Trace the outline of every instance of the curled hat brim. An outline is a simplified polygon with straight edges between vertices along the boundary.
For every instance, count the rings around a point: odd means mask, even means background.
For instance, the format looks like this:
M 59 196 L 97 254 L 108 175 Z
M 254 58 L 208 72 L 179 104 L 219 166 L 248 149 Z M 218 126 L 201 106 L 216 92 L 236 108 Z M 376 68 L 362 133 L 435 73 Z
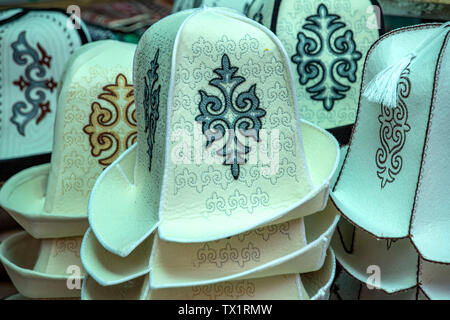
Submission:
M 304 217 L 324 209 L 328 199 L 330 184 L 339 162 L 339 149 L 338 144 L 334 138 L 324 130 L 306 121 L 300 121 L 306 160 L 314 188 L 310 193 L 291 208 L 287 208 L 280 204 L 282 210 L 274 215 L 259 217 L 255 213 L 253 225 L 247 224 L 243 230 L 241 220 L 226 216 L 216 216 L 205 219 L 184 218 L 167 221 L 158 221 L 158 208 L 138 196 L 140 185 L 135 184 L 136 145 L 127 150 L 110 166 L 99 176 L 91 193 L 88 212 L 90 225 L 97 238 L 108 251 L 123 257 L 128 255 L 158 227 L 159 236 L 163 239 L 179 242 L 205 242 L 228 237 L 270 224 L 277 224 Z M 215 228 L 210 227 L 220 225 L 220 232 Z M 188 225 L 195 225 L 197 228 L 189 228 Z M 204 231 L 198 233 L 199 228 Z
M 65 268 L 63 267 L 66 263 L 63 256 L 48 257 L 48 251 L 42 241 L 33 238 L 25 232 L 20 232 L 11 236 L 1 243 L 0 248 L 0 259 L 13 283 L 19 292 L 24 296 L 30 298 L 68 298 L 80 296 L 80 288 L 69 289 L 67 284 L 73 275 L 69 273 L 64 274 Z M 37 263 L 40 260 L 44 261 L 52 259 L 52 265 L 64 270 L 59 273 L 48 272 Z
M 66 214 L 54 212 L 50 213 L 44 211 L 44 207 L 48 177 L 50 169 L 50 164 L 45 164 L 26 169 L 18 173 L 6 181 L 6 182 L 0 190 L 0 205 L 30 234 L 36 239 L 70 237 L 83 235 L 88 226 L 87 214 L 82 212 L 75 214 Z
M 149 259 L 153 243 L 153 235 L 150 236 L 128 256 L 124 258 L 111 253 L 102 247 L 102 246 L 95 236 L 91 229 L 88 229 L 83 239 L 81 247 L 81 260 L 86 271 L 96 282 L 103 286 L 111 286 L 126 282 L 140 277 L 150 272 L 150 268 Z

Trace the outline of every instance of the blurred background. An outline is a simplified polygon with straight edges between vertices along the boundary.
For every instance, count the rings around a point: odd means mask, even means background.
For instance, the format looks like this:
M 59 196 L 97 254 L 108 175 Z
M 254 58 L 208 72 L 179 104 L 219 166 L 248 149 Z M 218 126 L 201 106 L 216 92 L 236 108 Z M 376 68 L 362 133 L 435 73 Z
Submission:
M 140 37 L 147 28 L 157 21 L 171 13 L 174 0 L 141 0 L 125 1 L 103 0 L 83 0 L 79 1 L 71 0 L 0 0 L 0 11 L 12 8 L 59 8 L 65 10 L 72 5 L 77 5 L 80 9 L 81 18 L 87 24 L 93 40 L 113 39 L 128 42 L 137 43 Z M 384 17 L 385 31 L 389 31 L 400 27 L 428 22 L 450 21 L 450 0 L 378 0 L 382 8 Z M 10 234 L 17 231 L 20 227 L 0 207 L 0 242 Z M 0 263 L 0 299 L 17 293 L 10 281 L 2 265 Z M 342 297 L 339 293 L 339 284 L 337 283 L 334 288 L 333 299 L 351 299 L 351 297 Z M 0 171 L 0 187 L 3 179 Z

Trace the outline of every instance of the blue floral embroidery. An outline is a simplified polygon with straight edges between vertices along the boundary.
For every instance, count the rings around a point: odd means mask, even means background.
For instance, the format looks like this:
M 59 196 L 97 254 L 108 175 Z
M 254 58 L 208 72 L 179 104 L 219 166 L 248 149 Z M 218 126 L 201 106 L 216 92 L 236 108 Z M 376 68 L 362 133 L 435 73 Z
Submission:
M 356 50 L 356 45 L 353 39 L 353 32 L 348 29 L 343 35 L 336 37 L 333 42 L 332 39 L 336 32 L 346 26 L 343 22 L 339 21 L 341 17 L 337 15 L 329 14 L 326 6 L 322 4 L 318 7 L 317 14 L 307 18 L 308 23 L 303 26 L 303 29 L 313 32 L 319 40 L 318 44 L 315 38 L 308 37 L 302 32 L 298 33 L 297 53 L 292 57 L 292 61 L 298 65 L 297 69 L 299 76 L 300 85 L 307 85 L 310 81 L 320 77 L 320 80 L 314 84 L 306 88 L 307 92 L 311 94 L 312 99 L 318 101 L 322 101 L 324 108 L 328 111 L 332 110 L 336 100 L 340 100 L 345 98 L 345 93 L 351 88 L 339 82 L 338 77 L 347 79 L 352 83 L 356 82 L 357 63 L 361 58 L 363 54 Z M 333 61 L 328 65 L 324 63 L 331 57 Z
M 220 90 L 224 98 L 223 102 L 219 97 L 212 95 L 208 95 L 204 90 L 199 90 L 201 98 L 199 105 L 200 114 L 194 119 L 202 124 L 202 131 L 207 139 L 206 147 L 210 147 L 216 140 L 221 138 L 228 134 L 228 138 L 223 148 L 216 153 L 225 158 L 224 165 L 230 165 L 232 174 L 236 181 L 239 176 L 240 168 L 239 166 L 246 163 L 245 155 L 251 151 L 249 147 L 245 145 L 241 142 L 236 134 L 237 130 L 243 137 L 252 137 L 255 141 L 260 142 L 259 133 L 262 127 L 261 118 L 266 115 L 266 111 L 259 107 L 260 102 L 256 94 L 256 84 L 251 85 L 250 89 L 239 94 L 235 100 L 233 98 L 236 88 L 247 80 L 243 77 L 235 75 L 239 69 L 231 66 L 229 58 L 225 53 L 222 58 L 222 66 L 214 71 L 219 77 L 211 80 L 208 84 Z
M 26 39 L 25 30 L 19 34 L 17 40 L 11 44 L 13 51 L 13 59 L 16 64 L 22 66 L 26 66 L 24 76 L 20 76 L 18 80 L 13 81 L 13 85 L 19 87 L 20 91 L 24 91 L 26 102 L 20 101 L 15 103 L 12 108 L 13 114 L 10 120 L 17 128 L 18 132 L 25 137 L 25 129 L 27 125 L 32 119 L 36 118 L 37 125 L 43 120 L 47 113 L 51 112 L 50 107 L 50 103 L 47 99 L 47 94 L 45 90 L 52 92 L 56 88 L 57 84 L 51 76 L 50 80 L 46 78 L 47 72 L 51 66 L 51 61 L 52 57 L 48 55 L 41 45 L 37 42 L 37 48 L 39 52 L 30 46 Z M 31 103 L 31 108 L 27 105 Z
M 159 55 L 159 49 L 158 49 L 153 60 L 151 62 L 151 68 L 148 70 L 146 78 L 144 78 L 145 82 L 144 99 L 145 121 L 145 131 L 147 134 L 147 138 L 149 161 L 149 171 L 151 171 L 152 155 L 153 148 L 155 141 L 155 135 L 157 124 L 159 117 L 159 113 L 160 93 L 161 85 L 155 88 L 156 83 L 159 78 L 157 71 L 159 67 L 158 61 Z

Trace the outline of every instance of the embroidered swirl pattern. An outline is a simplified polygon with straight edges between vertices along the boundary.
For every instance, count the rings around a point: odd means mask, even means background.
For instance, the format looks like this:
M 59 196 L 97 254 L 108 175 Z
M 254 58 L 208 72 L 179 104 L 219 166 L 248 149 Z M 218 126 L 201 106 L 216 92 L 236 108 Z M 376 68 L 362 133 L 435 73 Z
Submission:
M 234 100 L 234 94 L 238 86 L 242 85 L 247 80 L 243 77 L 234 75 L 240 70 L 236 67 L 232 67 L 228 55 L 224 54 L 222 57 L 222 63 L 221 68 L 213 70 L 219 77 L 211 80 L 208 84 L 220 90 L 223 97 L 223 102 L 219 97 L 212 95 L 208 95 L 204 90 L 198 90 L 201 97 L 199 105 L 200 114 L 194 119 L 202 124 L 202 131 L 207 139 L 206 148 L 210 147 L 215 142 L 224 138 L 226 139 L 225 145 L 216 153 L 225 159 L 223 165 L 229 165 L 234 179 L 237 180 L 239 176 L 240 166 L 247 162 L 245 155 L 249 153 L 251 148 L 243 143 L 240 139 L 251 138 L 260 143 L 259 133 L 262 126 L 261 118 L 266 115 L 266 111 L 260 108 L 260 102 L 256 94 L 256 84 L 251 85 L 250 89 L 240 93 Z
M 247 298 L 254 297 L 255 293 L 255 284 L 248 280 L 242 280 L 240 281 L 226 282 L 214 284 L 203 286 L 196 286 L 192 287 L 192 292 L 194 297 L 199 296 L 204 296 L 211 300 L 216 300 L 219 298 L 232 299 Z
M 403 165 L 403 158 L 401 153 L 405 145 L 407 132 L 409 132 L 411 128 L 408 123 L 408 112 L 407 105 L 405 101 L 409 96 L 411 92 L 411 83 L 409 79 L 410 69 L 406 68 L 401 77 L 398 87 L 398 102 L 396 107 L 392 108 L 381 105 L 381 113 L 378 119 L 380 123 L 380 130 L 379 132 L 381 147 L 377 149 L 376 155 L 377 175 L 381 182 L 382 190 L 387 184 L 395 181 L 397 175 L 401 172 Z
M 241 269 L 249 262 L 258 262 L 260 258 L 260 249 L 254 246 L 252 242 L 249 242 L 247 246 L 240 249 L 233 247 L 230 242 L 227 242 L 226 246 L 218 249 L 212 248 L 207 242 L 198 250 L 196 255 L 197 259 L 194 265 L 198 267 L 203 264 L 207 263 L 211 264 L 215 264 L 217 268 L 222 268 L 224 264 L 231 263 L 237 264 Z
M 330 111 L 333 109 L 335 101 L 343 99 L 346 97 L 345 93 L 349 91 L 350 87 L 342 83 L 340 79 L 346 79 L 352 83 L 356 82 L 357 63 L 361 58 L 363 54 L 356 50 L 356 46 L 352 30 L 346 30 L 343 34 L 336 37 L 336 33 L 347 25 L 340 21 L 341 17 L 333 14 L 329 14 L 327 7 L 322 4 L 318 7 L 317 14 L 307 18 L 308 23 L 303 25 L 303 29 L 313 33 L 316 37 L 309 37 L 303 32 L 298 33 L 298 43 L 296 49 L 296 54 L 292 56 L 292 60 L 297 66 L 300 84 L 306 86 L 306 90 L 310 95 L 313 100 L 321 101 L 325 110 Z M 330 64 L 325 63 L 331 60 Z
M 56 250 L 54 254 L 54 258 L 60 254 L 68 251 L 69 252 L 73 253 L 76 257 L 80 257 L 81 239 L 60 239 L 56 240 Z
M 84 127 L 83 131 L 89 135 L 89 140 L 91 147 L 91 155 L 98 158 L 98 163 L 104 166 L 108 166 L 125 150 L 137 141 L 136 114 L 134 99 L 133 85 L 128 83 L 126 77 L 122 74 L 118 74 L 114 83 L 103 87 L 103 92 L 98 95 L 99 102 L 92 103 L 91 108 L 91 113 L 89 119 L 89 124 Z M 105 106 L 101 106 L 101 102 L 106 102 Z
M 158 61 L 159 55 L 159 49 L 158 49 L 153 60 L 151 62 L 151 67 L 148 71 L 145 80 L 144 100 L 145 120 L 145 131 L 147 134 L 147 138 L 149 162 L 149 171 L 151 171 L 151 168 L 156 129 L 159 116 L 160 93 L 161 85 L 156 86 L 156 82 L 158 81 L 159 77 L 157 72 L 159 67 Z
M 239 241 L 243 242 L 247 237 L 253 234 L 257 236 L 262 238 L 263 240 L 267 242 L 272 236 L 279 233 L 285 235 L 289 240 L 291 239 L 289 231 L 290 231 L 290 224 L 291 223 L 287 222 L 282 224 L 276 225 L 272 225 L 265 227 L 259 228 L 240 234 L 237 236 L 239 240 Z
M 52 58 L 41 45 L 37 42 L 37 50 L 31 47 L 26 39 L 26 32 L 22 31 L 19 35 L 17 40 L 11 44 L 13 51 L 13 59 L 16 64 L 20 66 L 26 66 L 24 74 L 17 80 L 13 81 L 13 85 L 19 87 L 20 91 L 24 91 L 24 94 L 26 102 L 22 101 L 17 102 L 13 105 L 12 110 L 13 114 L 10 120 L 16 127 L 18 131 L 21 135 L 25 136 L 25 129 L 31 120 L 36 119 L 36 124 L 39 124 L 51 110 L 48 92 L 53 93 L 57 85 L 53 77 L 47 78 L 47 73 L 51 67 L 51 62 Z

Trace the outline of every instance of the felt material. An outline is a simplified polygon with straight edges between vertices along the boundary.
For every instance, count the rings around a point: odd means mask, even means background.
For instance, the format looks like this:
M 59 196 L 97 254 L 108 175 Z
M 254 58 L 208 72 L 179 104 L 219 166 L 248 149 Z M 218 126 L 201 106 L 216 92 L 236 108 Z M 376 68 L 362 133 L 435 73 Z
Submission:
M 43 208 L 45 201 L 46 189 L 50 164 L 46 164 L 26 169 L 22 171 L 10 178 L 0 191 L 0 203 L 17 222 L 31 235 L 36 238 L 48 238 L 50 235 L 56 238 L 81 234 L 88 228 L 88 223 L 85 217 L 63 215 L 51 215 L 45 212 Z
M 147 296 L 149 288 L 148 283 L 148 275 L 146 275 L 117 285 L 109 286 L 101 286 L 91 277 L 87 276 L 83 282 L 81 297 L 82 300 L 145 300 Z
M 352 225 L 343 218 L 338 225 L 338 229 L 333 237 L 332 246 L 335 251 L 337 259 L 344 269 L 354 277 L 364 283 L 368 282 L 373 274 L 370 266 L 376 266 L 380 268 L 380 288 L 389 293 L 393 293 L 416 286 L 417 282 L 417 271 L 418 255 L 408 239 L 401 239 L 396 241 L 390 240 L 377 239 L 366 232 Z
M 429 260 L 450 264 L 450 200 L 448 196 L 448 188 L 445 183 L 450 180 L 450 143 L 447 138 L 450 115 L 448 104 L 450 100 L 450 76 L 448 70 L 450 70 L 450 28 L 446 27 L 447 33 L 437 65 L 433 103 L 425 145 L 420 178 L 415 200 L 415 207 L 411 221 L 410 234 L 413 242 L 423 257 Z
M 81 238 L 64 238 L 52 240 L 38 240 L 31 237 L 25 232 L 21 232 L 11 236 L 0 244 L 0 260 L 4 266 L 18 291 L 26 297 L 35 298 L 49 298 L 76 297 L 80 296 L 80 290 L 76 288 L 72 290 L 68 288 L 67 284 L 74 275 L 68 271 L 68 266 L 75 266 L 79 268 L 81 278 L 84 274 L 79 254 L 81 242 Z
M 420 269 L 419 276 L 420 286 L 423 292 L 427 298 L 434 300 L 450 300 L 450 264 L 443 264 L 431 262 L 421 259 L 420 264 Z
M 162 299 L 173 300 L 177 299 L 190 300 L 237 300 L 241 299 L 252 300 L 271 300 L 275 299 L 294 300 L 319 300 L 328 298 L 331 284 L 334 278 L 335 272 L 335 259 L 332 251 L 328 251 L 327 257 L 321 269 L 312 273 L 286 275 L 264 278 L 245 280 L 230 281 L 208 285 L 191 287 L 150 290 L 148 283 L 148 275 L 116 286 L 101 286 L 90 277 L 86 277 L 82 289 L 82 299 L 86 300 L 97 299 L 119 300 L 130 299 L 152 299 L 157 300 Z
M 89 195 L 96 179 L 105 167 L 111 163 L 125 150 L 136 142 L 136 119 L 132 81 L 132 64 L 136 45 L 109 40 L 105 40 L 86 45 L 76 51 L 67 64 L 59 94 L 55 126 L 55 140 L 50 164 L 33 167 L 22 171 L 10 178 L 0 190 L 0 204 L 35 238 L 52 238 L 82 235 L 88 227 L 87 212 Z
M 309 300 L 309 297 L 301 281 L 301 275 L 297 274 L 275 276 L 274 277 L 246 280 L 229 281 L 210 285 L 177 288 L 154 290 L 150 290 L 148 297 L 149 300 Z
M 248 16 L 263 24 L 277 34 L 286 49 L 295 72 L 296 88 L 300 109 L 301 117 L 327 129 L 353 124 L 356 118 L 356 113 L 360 91 L 360 83 L 365 56 L 373 42 L 378 39 L 382 25 L 377 15 L 381 16 L 380 7 L 373 9 L 374 2 L 369 0 L 268 0 L 255 0 L 248 13 Z
M 96 238 L 90 228 L 84 236 L 81 251 L 81 260 L 86 271 L 100 284 L 104 286 L 108 286 L 125 282 L 129 280 L 137 278 L 145 274 L 150 272 L 149 258 L 153 242 L 153 235 L 148 238 L 126 258 L 115 255 L 104 249 Z
M 167 242 L 156 236 L 151 259 L 150 285 L 153 289 L 202 285 L 237 279 L 252 279 L 287 274 L 312 272 L 320 269 L 324 262 L 327 249 L 333 232 L 339 219 L 338 211 L 328 208 L 324 211 L 305 218 L 254 230 L 229 238 L 206 243 L 182 244 L 171 242 Z
M 291 66 L 282 46 L 271 32 L 251 20 L 222 9 L 211 8 L 179 12 L 154 24 L 142 37 L 137 49 L 134 70 L 138 131 L 138 143 L 136 149 L 130 150 L 103 172 L 92 191 L 89 212 L 89 221 L 96 236 L 106 249 L 120 256 L 128 256 L 157 226 L 161 240 L 180 242 L 206 242 L 236 235 L 267 224 L 280 223 L 300 218 L 324 209 L 328 195 L 328 188 L 339 158 L 337 143 L 331 135 L 309 123 L 300 121 L 298 117 Z M 202 132 L 217 125 L 207 120 L 220 115 L 208 114 L 209 99 L 220 102 L 226 94 L 218 89 L 224 72 L 234 84 L 232 99 L 223 105 L 231 113 L 226 117 L 237 117 L 234 108 L 242 103 L 253 110 L 246 121 L 260 131 L 259 139 L 243 139 L 238 133 L 234 139 L 222 141 Z M 254 165 L 250 160 L 263 151 L 267 153 L 273 140 L 269 139 L 275 129 L 279 130 L 279 153 L 275 173 L 268 172 L 270 165 L 264 164 L 260 156 Z M 186 156 L 194 150 L 214 160 L 214 164 L 209 164 L 205 159 Z M 246 69 L 250 63 L 257 63 L 266 74 L 250 72 Z M 114 231 L 119 224 L 126 231 L 119 234 Z M 216 120 L 229 126 L 228 119 Z M 206 30 L 202 35 L 197 34 L 199 27 Z M 261 128 L 268 131 L 270 135 L 265 135 Z M 244 157 L 247 162 L 237 162 Z M 202 101 L 206 103 L 202 112 Z M 206 29 L 204 25 L 215 26 Z M 133 158 L 137 163 L 132 167 Z M 236 150 L 234 154 L 228 148 Z
M 412 214 L 424 223 L 418 234 L 419 250 L 438 260 L 444 260 L 448 257 L 447 240 L 443 251 L 431 241 L 439 236 L 448 239 L 447 223 L 449 200 L 445 193 L 446 188 L 438 181 L 445 181 L 440 177 L 446 174 L 448 165 L 441 159 L 442 153 L 448 148 L 446 139 L 442 139 L 442 134 L 434 135 L 428 132 L 435 126 L 435 109 L 445 108 L 438 105 L 441 100 L 432 98 L 449 93 L 440 93 L 442 86 L 437 86 L 436 74 L 442 74 L 438 59 L 445 59 L 442 48 L 446 37 L 444 32 L 437 40 L 432 42 L 422 54 L 417 56 L 402 75 L 398 90 L 399 98 L 397 108 L 391 109 L 370 102 L 362 96 L 357 121 L 349 150 L 332 195 L 334 201 L 344 215 L 356 225 L 380 238 L 404 238 L 410 234 L 410 224 Z M 440 25 L 433 24 L 410 27 L 391 32 L 375 43 L 369 52 L 362 81 L 362 88 L 379 72 L 390 65 L 394 65 L 403 57 L 415 49 L 418 43 L 430 36 Z M 423 152 L 430 147 L 437 150 L 435 141 L 439 141 L 438 152 Z M 428 161 L 434 165 L 436 169 L 430 169 Z M 443 130 L 436 126 L 436 133 Z M 427 225 L 425 221 L 429 221 L 433 227 Z M 446 117 L 444 112 L 438 115 Z
M 198 8 L 202 6 L 213 7 L 225 7 L 236 10 L 240 12 L 245 13 L 255 0 L 175 0 L 174 3 L 172 12 L 175 13 L 187 9 Z
M 49 9 L 45 10 L 13 9 L 4 11 L 0 17 L 0 53 L 1 59 L 0 110 L 0 160 L 20 158 L 52 152 L 53 134 L 53 129 L 57 107 L 57 92 L 61 85 L 63 69 L 66 63 L 75 50 L 91 39 L 84 23 L 80 20 L 80 29 L 70 29 L 65 26 L 69 16 L 63 11 Z

